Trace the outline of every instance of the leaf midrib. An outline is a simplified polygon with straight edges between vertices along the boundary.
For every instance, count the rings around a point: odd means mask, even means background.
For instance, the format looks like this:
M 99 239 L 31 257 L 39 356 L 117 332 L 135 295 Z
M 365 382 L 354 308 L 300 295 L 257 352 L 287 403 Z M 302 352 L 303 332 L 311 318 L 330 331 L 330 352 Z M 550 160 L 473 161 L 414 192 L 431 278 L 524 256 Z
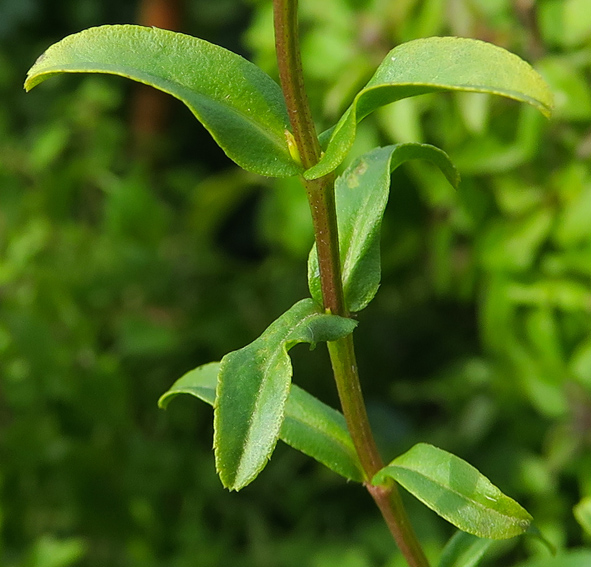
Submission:
M 256 414 L 259 408 L 261 402 L 263 386 L 267 381 L 268 371 L 277 359 L 284 355 L 288 358 L 288 363 L 291 365 L 289 358 L 288 350 L 285 345 L 292 332 L 299 326 L 303 325 L 312 317 L 319 315 L 319 313 L 313 313 L 305 316 L 286 329 L 284 333 L 281 333 L 282 337 L 279 342 L 280 347 L 267 361 L 263 366 L 263 378 L 260 382 L 255 399 L 254 407 L 251 415 Z M 244 443 L 242 445 L 242 450 L 236 471 L 235 478 L 239 478 L 244 462 L 244 456 L 248 447 L 250 446 L 253 433 L 252 421 L 249 421 L 249 425 Z M 289 386 L 284 401 L 282 414 L 285 415 L 285 403 L 289 395 Z M 257 353 L 265 349 L 257 349 Z M 279 434 L 281 429 L 281 423 L 279 429 Z M 262 340 L 264 336 L 257 340 Z
M 511 516 L 503 513 L 493 508 L 488 508 L 482 503 L 475 500 L 471 500 L 469 497 L 455 489 L 436 480 L 415 469 L 400 465 L 390 465 L 391 467 L 410 472 L 419 476 L 423 479 L 438 487 L 442 488 L 445 491 L 450 492 L 470 503 L 474 503 L 475 507 L 487 512 L 493 512 L 498 515 L 520 525 L 527 520 L 521 519 L 516 516 Z

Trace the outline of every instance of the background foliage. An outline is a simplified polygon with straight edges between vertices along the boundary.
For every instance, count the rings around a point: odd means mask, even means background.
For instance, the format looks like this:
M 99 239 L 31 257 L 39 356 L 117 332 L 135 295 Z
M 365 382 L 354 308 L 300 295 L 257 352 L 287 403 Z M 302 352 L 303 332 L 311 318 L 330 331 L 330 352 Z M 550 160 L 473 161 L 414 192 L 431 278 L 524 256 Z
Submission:
M 137 21 L 138 6 L 131 2 L 4 0 L 0 13 L 0 561 L 8 567 L 127 566 L 398 566 L 403 564 L 366 493 L 282 445 L 259 480 L 239 494 L 225 493 L 215 475 L 211 447 L 211 411 L 189 399 L 179 399 L 166 413 L 156 409 L 157 398 L 184 372 L 249 342 L 294 301 L 306 296 L 305 261 L 312 240 L 306 200 L 296 181 L 256 178 L 233 167 L 179 102 L 156 99 L 157 120 L 147 129 L 141 114 L 146 93 L 115 77 L 63 77 L 25 96 L 21 86 L 27 68 L 50 43 L 87 26 Z M 539 527 L 559 548 L 589 544 L 590 528 L 578 503 L 591 494 L 591 8 L 587 0 L 301 0 L 305 70 L 320 130 L 333 124 L 391 46 L 416 37 L 451 34 L 485 39 L 516 52 L 540 69 L 556 94 L 556 113 L 548 123 L 532 109 L 479 95 L 436 95 L 401 101 L 361 123 L 354 153 L 394 142 L 426 141 L 444 148 L 459 167 L 464 181 L 456 194 L 431 167 L 412 163 L 396 174 L 384 224 L 382 285 L 375 301 L 359 316 L 358 358 L 371 416 L 387 461 L 420 440 L 433 443 L 470 461 L 533 514 Z M 203 0 L 184 3 L 181 12 L 182 30 L 245 54 L 275 77 L 270 1 Z M 294 348 L 295 382 L 336 406 L 325 352 Z M 443 521 L 409 500 L 410 512 L 430 554 L 436 555 L 451 531 Z M 498 566 L 545 551 L 527 539 L 499 552 Z

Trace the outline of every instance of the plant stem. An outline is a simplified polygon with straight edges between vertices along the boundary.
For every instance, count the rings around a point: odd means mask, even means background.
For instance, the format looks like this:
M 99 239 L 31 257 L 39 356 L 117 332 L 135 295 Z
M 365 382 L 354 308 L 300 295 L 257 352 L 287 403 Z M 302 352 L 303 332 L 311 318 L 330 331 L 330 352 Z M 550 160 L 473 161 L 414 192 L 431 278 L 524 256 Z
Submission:
M 428 567 L 428 562 L 409 521 L 395 483 L 388 487 L 374 487 L 370 480 L 383 466 L 369 423 L 359 379 L 352 335 L 327 344 L 343 413 L 366 477 L 365 485 L 379 508 L 393 536 L 410 567 Z M 295 140 L 303 166 L 307 169 L 315 165 L 320 159 L 321 151 L 304 86 L 300 53 L 297 14 L 298 0 L 273 0 L 276 49 L 281 83 Z M 345 303 L 342 283 L 334 189 L 334 174 L 311 181 L 304 180 L 313 219 L 324 306 L 327 311 L 345 317 L 350 316 Z
M 384 466 L 378 451 L 369 423 L 358 374 L 356 359 L 354 350 L 353 335 L 328 343 L 329 352 L 342 409 L 352 438 L 368 481 Z
M 320 160 L 321 151 L 304 85 L 300 52 L 297 13 L 297 0 L 274 0 L 274 20 L 276 49 L 281 83 L 296 144 L 303 165 L 307 170 Z M 325 306 L 330 312 L 346 316 L 341 281 L 341 276 L 334 195 L 334 176 L 330 175 L 313 181 L 304 181 L 311 210 L 321 273 L 322 290 Z

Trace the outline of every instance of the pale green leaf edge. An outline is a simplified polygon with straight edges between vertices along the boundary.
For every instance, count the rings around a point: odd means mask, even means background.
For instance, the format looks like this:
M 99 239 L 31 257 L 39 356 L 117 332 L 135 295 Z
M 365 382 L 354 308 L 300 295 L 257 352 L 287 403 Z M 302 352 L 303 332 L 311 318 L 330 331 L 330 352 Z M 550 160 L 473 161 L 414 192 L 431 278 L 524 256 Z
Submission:
M 361 483 L 366 479 L 342 414 L 322 402 L 292 383 L 285 409 L 285 418 L 281 427 L 279 438 L 288 445 L 314 459 L 339 475 L 350 481 Z M 214 407 L 217 382 L 220 362 L 213 362 L 189 371 L 175 382 L 168 391 L 161 396 L 158 402 L 160 408 L 165 409 L 173 398 L 181 394 L 189 394 Z M 302 437 L 302 430 L 308 433 Z M 331 451 L 326 450 L 330 445 Z
M 377 486 L 387 484 L 393 480 L 397 482 L 433 511 L 461 530 L 482 538 L 495 539 L 507 539 L 526 532 L 534 518 L 514 500 L 504 494 L 473 466 L 455 455 L 426 443 L 418 443 L 405 453 L 396 458 L 373 477 L 372 483 Z M 497 504 L 501 499 L 503 504 L 512 507 L 511 515 L 484 504 L 438 480 L 422 470 L 425 463 L 428 469 L 433 469 L 433 458 L 444 459 L 468 471 L 478 479 L 479 489 L 486 492 L 485 498 Z M 465 519 L 457 509 L 451 512 L 442 509 L 437 501 L 433 501 L 424 495 L 422 490 L 413 486 L 413 482 L 408 480 L 408 476 L 426 481 L 441 491 L 468 503 L 472 509 L 484 514 L 487 519 L 486 523 L 480 522 L 476 525 Z M 413 466 L 406 465 L 409 460 Z M 438 474 L 443 472 L 439 467 Z
M 413 40 L 402 44 L 390 51 L 367 84 L 355 97 L 352 103 L 336 125 L 321 135 L 321 139 L 326 146 L 325 154 L 318 163 L 304 172 L 304 179 L 312 180 L 328 174 L 339 166 L 352 146 L 355 138 L 357 124 L 365 117 L 379 107 L 405 98 L 433 92 L 468 92 L 492 94 L 527 103 L 537 108 L 544 116 L 549 117 L 553 108 L 553 96 L 546 82 L 528 63 L 516 55 L 496 45 L 476 39 L 453 37 L 433 37 Z M 528 75 L 535 87 L 535 92 L 522 92 L 484 85 L 474 84 L 447 84 L 437 76 L 428 81 L 379 82 L 381 73 L 402 54 L 417 47 L 426 47 L 431 49 L 436 45 L 442 51 L 453 44 L 457 46 L 463 44 L 469 46 L 478 47 L 497 57 L 502 57 L 506 60 L 502 64 L 512 64 L 519 73 Z M 388 99 L 377 104 L 370 99 L 380 91 L 388 91 L 392 93 Z M 359 107 L 363 105 L 366 99 L 370 100 L 367 108 L 359 113 Z M 417 54 L 417 66 L 422 62 Z
M 292 158 L 288 145 L 289 119 L 281 90 L 275 81 L 255 65 L 235 53 L 201 39 L 177 32 L 157 28 L 134 25 L 106 25 L 87 29 L 67 37 L 48 48 L 37 60 L 28 72 L 24 87 L 28 91 L 51 76 L 63 73 L 101 73 L 121 76 L 153 87 L 173 96 L 184 103 L 209 132 L 228 157 L 244 169 L 262 175 L 274 177 L 289 177 L 301 173 L 302 167 Z M 265 112 L 250 112 L 233 103 L 234 92 L 216 76 L 216 80 L 219 84 L 214 96 L 199 86 L 212 82 L 201 69 L 199 63 L 205 57 L 209 58 L 208 64 L 216 64 L 220 69 L 229 64 L 235 73 L 227 81 L 239 81 L 236 85 L 255 100 L 266 102 Z M 149 64 L 145 67 L 126 68 L 122 63 L 113 60 L 113 54 L 105 48 L 106 42 L 117 44 L 128 56 L 141 48 L 141 59 L 145 56 L 147 61 L 167 50 L 169 77 L 151 74 Z M 220 122 L 220 111 L 237 115 L 273 151 L 262 151 L 261 147 L 248 148 L 248 158 L 240 151 L 239 132 L 219 134 L 223 129 L 213 122 Z M 193 72 L 174 76 L 175 67 L 186 65 L 187 58 L 194 58 Z M 81 60 L 68 63 L 72 58 Z

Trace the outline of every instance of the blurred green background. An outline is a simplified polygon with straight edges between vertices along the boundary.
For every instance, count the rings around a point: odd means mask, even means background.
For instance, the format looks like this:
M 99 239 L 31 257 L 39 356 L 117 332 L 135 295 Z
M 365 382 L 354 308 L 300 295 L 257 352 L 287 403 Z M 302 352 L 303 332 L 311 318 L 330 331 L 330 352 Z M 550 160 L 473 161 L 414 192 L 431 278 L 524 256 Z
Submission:
M 156 407 L 157 398 L 184 372 L 248 343 L 295 301 L 306 296 L 305 262 L 312 238 L 304 192 L 295 181 L 257 178 L 233 166 L 179 101 L 159 97 L 117 77 L 71 76 L 51 80 L 26 96 L 21 86 L 27 69 L 52 42 L 91 25 L 138 22 L 175 27 L 246 55 L 276 78 L 269 0 L 116 1 L 112 0 L 0 0 L 0 564 L 7 567 L 243 567 L 400 567 L 404 564 L 366 493 L 282 445 L 257 481 L 238 494 L 224 491 L 213 470 L 211 409 L 188 398 L 175 401 L 165 413 Z M 401 101 L 361 123 L 354 153 L 400 141 L 427 141 L 445 149 L 459 167 L 464 181 L 456 193 L 430 165 L 414 162 L 395 174 L 383 234 L 383 283 L 377 298 L 359 317 L 358 358 L 372 422 L 387 460 L 421 440 L 436 444 L 470 461 L 533 514 L 540 529 L 560 549 L 591 544 L 591 2 L 580 0 L 301 0 L 304 68 L 320 130 L 332 125 L 392 46 L 418 36 L 455 35 L 486 39 L 520 54 L 542 72 L 556 95 L 556 112 L 551 122 L 519 104 L 480 95 L 436 95 Z M 295 382 L 333 405 L 337 404 L 325 351 L 294 350 Z M 430 556 L 436 556 L 453 529 L 410 498 L 410 513 Z M 537 542 L 527 539 L 500 545 L 488 565 L 507 565 L 545 551 Z

